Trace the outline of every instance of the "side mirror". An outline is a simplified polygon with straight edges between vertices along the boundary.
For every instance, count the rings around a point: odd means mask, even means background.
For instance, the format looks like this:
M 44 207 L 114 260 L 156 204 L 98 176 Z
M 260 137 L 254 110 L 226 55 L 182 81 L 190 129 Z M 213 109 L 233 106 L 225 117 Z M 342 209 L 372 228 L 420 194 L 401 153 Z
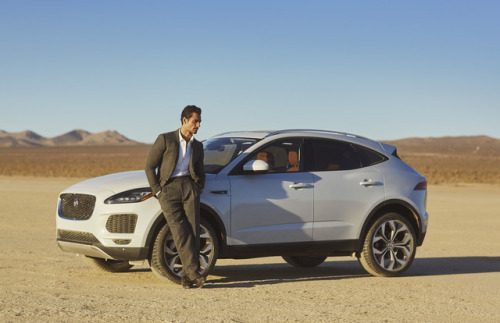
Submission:
M 252 160 L 248 162 L 243 166 L 244 173 L 245 172 L 249 172 L 261 174 L 266 173 L 269 171 L 269 165 L 265 162 L 261 160 Z

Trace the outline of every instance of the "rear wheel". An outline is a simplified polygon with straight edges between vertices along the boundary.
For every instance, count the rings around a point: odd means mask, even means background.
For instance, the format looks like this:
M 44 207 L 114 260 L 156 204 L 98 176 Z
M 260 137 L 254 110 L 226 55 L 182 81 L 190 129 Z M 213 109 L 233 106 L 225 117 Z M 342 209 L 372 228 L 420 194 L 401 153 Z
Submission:
M 317 266 L 321 264 L 325 261 L 326 257 L 320 257 L 298 256 L 283 256 L 283 258 L 287 263 L 296 267 L 305 268 L 312 268 Z
M 406 218 L 396 213 L 387 213 L 372 224 L 364 240 L 363 249 L 358 258 L 359 261 L 366 271 L 375 276 L 391 277 L 400 275 L 409 268 L 414 259 L 416 251 L 416 237 L 413 227 Z
M 180 276 L 182 272 L 182 264 L 171 234 L 170 229 L 166 223 L 160 230 L 154 242 L 150 264 L 153 273 L 162 280 L 168 280 L 176 283 L 180 283 Z M 215 265 L 218 253 L 218 240 L 215 231 L 209 223 L 201 218 L 200 229 L 200 271 L 202 276 L 207 276 Z
M 129 261 L 125 260 L 116 260 L 99 258 L 89 257 L 87 256 L 86 258 L 90 264 L 99 269 L 107 272 L 111 272 L 115 273 L 120 272 L 125 272 L 129 270 L 129 269 L 134 266 L 129 264 Z

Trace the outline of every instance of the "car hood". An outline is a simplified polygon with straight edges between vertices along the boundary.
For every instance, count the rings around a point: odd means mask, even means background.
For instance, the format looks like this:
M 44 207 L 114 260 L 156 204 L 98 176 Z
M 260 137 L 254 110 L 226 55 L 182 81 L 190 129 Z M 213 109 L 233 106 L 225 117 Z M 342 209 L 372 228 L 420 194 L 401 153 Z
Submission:
M 72 186 L 65 190 L 67 191 L 87 189 L 91 187 L 94 188 L 98 188 L 110 191 L 114 193 L 122 192 L 126 190 L 137 188 L 145 187 L 149 187 L 145 171 L 141 170 L 142 171 L 133 171 L 117 173 L 98 177 L 83 181 Z

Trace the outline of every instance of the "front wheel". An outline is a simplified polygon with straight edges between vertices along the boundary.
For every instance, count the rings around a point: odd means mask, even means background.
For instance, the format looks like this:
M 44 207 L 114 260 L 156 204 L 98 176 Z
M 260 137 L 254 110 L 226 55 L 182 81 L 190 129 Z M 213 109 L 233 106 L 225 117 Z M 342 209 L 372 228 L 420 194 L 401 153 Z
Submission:
M 416 237 L 413 227 L 406 218 L 396 213 L 387 213 L 381 217 L 371 225 L 364 241 L 363 249 L 358 258 L 359 261 L 365 270 L 374 276 L 391 277 L 400 275 L 409 268 L 414 259 L 416 251 Z
M 117 260 L 98 258 L 91 257 L 87 256 L 86 258 L 90 264 L 99 269 L 108 272 L 118 273 L 119 272 L 126 272 L 133 266 L 129 264 L 129 261 L 125 260 Z
M 177 249 L 176 249 L 170 229 L 166 223 L 160 230 L 154 242 L 150 264 L 153 273 L 162 280 L 167 280 L 179 284 L 182 271 L 182 264 Z M 206 277 L 215 265 L 218 253 L 218 239 L 215 231 L 209 223 L 203 219 L 200 220 L 200 253 L 199 257 L 200 263 L 200 274 Z

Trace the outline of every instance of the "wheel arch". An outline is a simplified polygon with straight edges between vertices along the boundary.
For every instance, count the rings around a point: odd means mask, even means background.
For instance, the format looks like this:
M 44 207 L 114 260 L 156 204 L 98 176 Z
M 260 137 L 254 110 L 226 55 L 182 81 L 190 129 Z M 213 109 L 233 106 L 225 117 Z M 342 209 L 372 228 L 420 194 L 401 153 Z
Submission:
M 153 247 L 152 247 L 155 240 L 161 228 L 166 224 L 166 220 L 163 213 L 160 213 L 154 222 L 150 229 L 146 239 L 146 248 L 148 249 L 147 258 L 149 260 L 151 259 Z
M 218 258 L 223 255 L 226 248 L 226 230 L 222 220 L 214 210 L 205 204 L 200 204 L 200 217 L 206 220 L 212 227 L 216 232 L 219 244 L 219 253 Z
M 404 217 L 409 221 L 413 228 L 417 237 L 417 246 L 421 245 L 423 241 L 424 235 L 422 232 L 422 225 L 420 217 L 418 215 L 418 211 L 409 203 L 405 201 L 396 199 L 392 199 L 383 202 L 371 211 L 369 215 L 365 221 L 362 228 L 360 236 L 360 242 L 364 236 L 365 237 L 372 224 L 384 214 L 391 212 L 397 213 Z
M 209 207 L 204 204 L 201 204 L 200 209 L 200 218 L 204 219 L 209 222 L 209 223 L 217 233 L 217 237 L 219 241 L 219 253 L 223 253 L 226 248 L 226 231 L 222 221 L 218 215 Z M 148 259 L 151 259 L 152 251 L 152 245 L 155 239 L 162 227 L 166 224 L 166 220 L 163 213 L 160 213 L 156 219 L 153 223 L 146 239 L 146 246 L 148 249 L 148 254 L 147 252 Z

